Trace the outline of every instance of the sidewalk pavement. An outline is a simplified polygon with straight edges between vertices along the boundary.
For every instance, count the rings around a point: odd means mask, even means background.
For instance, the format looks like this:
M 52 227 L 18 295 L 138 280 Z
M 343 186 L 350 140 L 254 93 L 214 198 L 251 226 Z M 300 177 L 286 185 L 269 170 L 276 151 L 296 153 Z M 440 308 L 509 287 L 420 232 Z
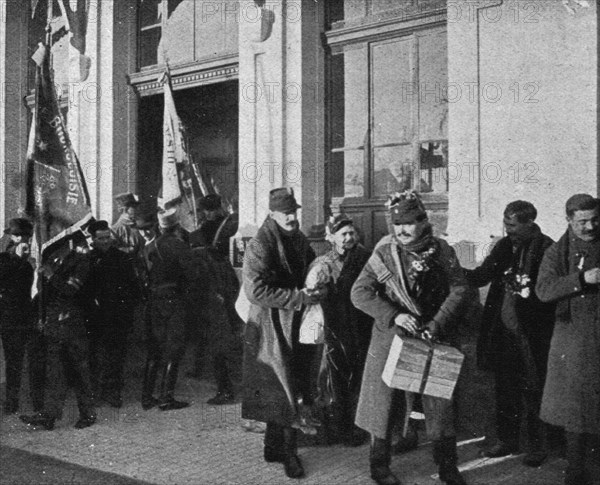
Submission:
M 120 409 L 101 407 L 97 424 L 84 430 L 74 430 L 73 425 L 77 418 L 76 402 L 71 398 L 68 402 L 63 419 L 58 422 L 54 431 L 31 430 L 19 420 L 17 415 L 3 416 L 0 425 L 0 443 L 3 448 L 26 451 L 36 456 L 51 457 L 70 464 L 59 483 L 66 485 L 85 482 L 75 480 L 72 464 L 113 474 L 106 477 L 122 476 L 150 484 L 179 485 L 226 484 L 295 484 L 316 485 L 353 484 L 360 485 L 373 483 L 369 476 L 368 445 L 357 447 L 303 445 L 298 452 L 305 466 L 306 478 L 299 481 L 286 478 L 282 464 L 267 464 L 262 458 L 263 434 L 246 431 L 240 403 L 224 406 L 210 406 L 203 403 L 215 393 L 212 383 L 182 377 L 176 397 L 192 401 L 191 407 L 178 411 L 162 412 L 157 409 L 143 411 L 137 399 L 137 386 L 132 385 L 126 394 L 126 404 Z M 493 460 L 477 459 L 479 449 L 477 440 L 470 440 L 458 448 L 461 467 L 471 468 L 464 472 L 470 485 L 561 485 L 564 460 L 554 457 L 537 470 L 521 465 L 521 457 Z M 406 485 L 432 485 L 439 482 L 433 476 L 436 470 L 431 457 L 431 446 L 426 444 L 412 452 L 394 457 L 392 467 Z M 43 479 L 43 466 L 24 471 L 22 482 L 14 481 L 10 483 L 49 483 Z M 12 454 L 4 452 L 1 456 L 9 461 Z M 127 483 L 108 479 L 105 483 Z M 5 483 L 0 471 L 0 483 Z M 0 470 L 7 464 L 0 464 Z

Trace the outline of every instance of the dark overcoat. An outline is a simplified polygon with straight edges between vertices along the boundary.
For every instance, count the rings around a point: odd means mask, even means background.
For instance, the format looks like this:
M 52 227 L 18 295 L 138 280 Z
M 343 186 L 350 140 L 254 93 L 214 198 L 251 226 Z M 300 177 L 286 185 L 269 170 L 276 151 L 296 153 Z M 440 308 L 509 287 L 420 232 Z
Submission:
M 242 416 L 247 419 L 290 425 L 295 415 L 296 382 L 298 377 L 292 364 L 294 353 L 298 345 L 298 333 L 302 307 L 298 305 L 301 288 L 309 265 L 316 256 L 306 237 L 299 231 L 292 237 L 301 274 L 293 274 L 291 266 L 286 257 L 284 248 L 276 222 L 269 217 L 265 221 L 254 238 L 249 242 L 245 253 L 243 269 L 243 287 L 250 304 L 244 336 L 243 395 Z
M 387 235 L 379 242 L 372 255 L 353 286 L 351 296 L 353 304 L 359 309 L 374 318 L 371 340 L 365 366 L 356 417 L 356 424 L 370 433 L 380 438 L 385 438 L 390 424 L 394 389 L 389 387 L 381 378 L 393 339 L 396 334 L 395 317 L 401 313 L 410 313 L 396 295 L 385 285 L 379 282 L 372 264 L 373 258 L 378 258 L 392 274 L 394 279 L 399 277 L 393 253 L 400 249 L 395 236 Z M 423 283 L 424 302 L 435 302 L 426 311 L 436 323 L 442 335 L 448 339 L 455 333 L 454 327 L 463 308 L 467 286 L 463 273 L 455 253 L 445 240 L 434 238 L 440 250 L 436 258 L 441 270 Z M 442 426 L 451 427 L 454 423 L 444 423 L 437 426 L 437 431 L 444 433 L 453 433 L 449 429 L 441 430 Z M 433 440 L 433 432 L 428 431 Z
M 491 282 L 482 317 L 477 349 L 478 364 L 481 369 L 492 371 L 501 371 L 504 364 L 501 359 L 502 351 L 498 345 L 502 338 L 497 338 L 502 328 L 501 314 L 506 288 L 503 275 L 514 263 L 513 244 L 509 237 L 504 237 L 497 242 L 490 253 L 479 267 L 473 270 L 465 270 L 467 281 L 475 287 L 482 287 Z M 530 348 L 540 379 L 544 379 L 549 346 L 553 328 L 555 305 L 541 302 L 532 290 L 528 298 L 515 297 L 513 301 L 518 322 Z M 552 239 L 540 232 L 516 253 L 517 257 L 522 254 L 527 273 L 531 280 L 531 288 L 535 287 L 541 262 L 545 251 L 553 243 Z
M 555 323 L 548 362 L 548 370 L 542 403 L 541 418 L 551 424 L 563 427 L 569 432 L 600 435 L 600 324 L 598 300 L 600 296 L 597 285 L 586 285 L 582 276 L 586 270 L 600 266 L 600 240 L 587 243 L 578 238 L 569 230 L 559 241 L 548 249 L 541 264 L 536 291 L 542 301 L 557 302 Z

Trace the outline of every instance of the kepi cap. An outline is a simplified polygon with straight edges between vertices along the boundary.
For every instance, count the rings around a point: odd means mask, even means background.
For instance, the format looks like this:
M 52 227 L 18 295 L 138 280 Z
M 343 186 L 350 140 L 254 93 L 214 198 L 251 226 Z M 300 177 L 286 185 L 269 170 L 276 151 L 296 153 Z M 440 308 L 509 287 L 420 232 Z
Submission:
M 22 236 L 31 237 L 33 233 L 33 227 L 32 223 L 28 220 L 24 218 L 12 218 L 8 223 L 8 225 L 3 233 L 18 236 Z
M 138 206 L 140 203 L 137 197 L 133 193 L 129 192 L 128 193 L 124 193 L 116 195 L 114 199 L 120 209 L 124 209 L 126 208 Z
M 413 224 L 427 218 L 427 213 L 418 193 L 413 191 L 406 191 L 402 193 L 396 193 L 388 198 L 388 203 L 391 220 L 394 225 L 407 224 Z

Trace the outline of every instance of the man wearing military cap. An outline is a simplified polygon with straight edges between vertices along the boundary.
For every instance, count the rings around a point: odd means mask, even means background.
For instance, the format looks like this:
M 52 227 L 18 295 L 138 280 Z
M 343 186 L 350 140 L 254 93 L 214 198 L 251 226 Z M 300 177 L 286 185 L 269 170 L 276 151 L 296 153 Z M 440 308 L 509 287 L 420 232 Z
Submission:
M 352 287 L 351 300 L 356 307 L 372 317 L 375 321 L 367 357 L 356 415 L 356 424 L 371 434 L 370 467 L 372 480 L 381 485 L 399 485 L 399 481 L 390 470 L 391 454 L 390 438 L 397 406 L 404 410 L 405 424 L 412 409 L 413 394 L 388 387 L 381 378 L 394 335 L 444 339 L 451 342 L 456 336 L 456 326 L 462 310 L 467 286 L 455 252 L 444 240 L 434 237 L 425 208 L 416 192 L 407 191 L 390 197 L 389 206 L 392 233 L 382 238 Z M 434 461 L 438 464 L 440 480 L 450 485 L 464 485 L 465 481 L 457 469 L 456 436 L 453 424 L 453 401 L 421 395 L 429 438 L 433 441 Z
M 98 398 L 117 408 L 122 406 L 123 372 L 127 349 L 127 340 L 133 325 L 134 309 L 140 295 L 133 261 L 130 256 L 115 247 L 110 228 L 107 222 L 102 220 L 91 223 L 87 230 L 91 234 L 93 248 L 89 255 L 91 267 L 88 289 L 92 305 L 90 317 L 91 370 L 93 382 Z
M 186 309 L 188 305 L 187 292 L 189 287 L 195 285 L 200 277 L 197 266 L 193 264 L 193 258 L 190 247 L 179 238 L 176 232 L 179 222 L 176 209 L 172 208 L 158 213 L 159 226 L 161 234 L 147 246 L 146 259 L 149 265 L 150 307 L 150 325 L 151 337 L 149 342 L 142 396 L 142 407 L 147 410 L 157 405 L 161 411 L 175 410 L 187 407 L 189 403 L 176 400 L 174 396 L 178 374 L 178 367 L 186 347 Z M 153 395 L 157 372 L 162 373 L 158 400 Z
M 66 396 L 70 386 L 74 387 L 80 416 L 74 427 L 79 429 L 89 427 L 95 423 L 96 417 L 91 389 L 88 357 L 89 353 L 85 323 L 86 295 L 84 288 L 90 275 L 90 263 L 89 256 L 86 252 L 87 244 L 85 237 L 80 230 L 69 236 L 73 248 L 71 251 L 64 241 L 59 241 L 60 247 L 49 256 L 47 261 L 42 267 L 42 274 L 44 278 L 44 315 L 42 330 L 47 341 L 48 350 L 46 402 L 42 411 L 36 414 L 19 416 L 22 421 L 36 428 L 54 429 L 55 421 L 62 417 Z
M 116 247 L 122 251 L 136 258 L 144 244 L 143 238 L 135 227 L 135 219 L 140 202 L 134 194 L 129 192 L 116 195 L 115 200 L 120 216 L 111 228 L 115 235 L 116 239 Z
M 564 485 L 590 485 L 597 482 L 599 472 L 600 430 L 600 330 L 599 317 L 600 275 L 600 210 L 599 200 L 588 194 L 575 194 L 566 201 L 567 232 L 546 251 L 541 264 L 535 290 L 539 300 L 556 304 L 556 319 L 549 352 L 547 374 L 541 406 L 541 419 L 553 425 L 564 428 L 567 442 L 567 464 Z
M 221 196 L 217 194 L 208 194 L 199 201 L 199 208 L 204 212 L 204 220 L 198 229 L 191 233 L 190 242 L 195 254 L 214 277 L 198 301 L 199 308 L 192 323 L 192 331 L 197 341 L 194 376 L 200 376 L 203 354 L 207 343 L 212 352 L 214 373 L 217 384 L 217 394 L 207 402 L 216 405 L 231 403 L 234 397 L 232 383 L 230 377 L 230 365 L 238 334 L 241 329 L 242 322 L 235 309 L 235 303 L 239 294 L 239 281 L 229 259 L 229 240 L 237 232 L 238 220 L 235 214 L 225 214 L 222 204 Z
M 350 446 L 357 446 L 365 442 L 369 436 L 354 424 L 355 415 L 361 381 L 373 323 L 372 319 L 353 305 L 350 299 L 350 292 L 353 284 L 371 255 L 358 241 L 358 235 L 352 220 L 344 214 L 338 214 L 329 218 L 326 225 L 326 239 L 331 243 L 331 250 L 313 261 L 310 267 L 307 282 L 315 273 L 320 285 L 326 289 L 326 295 L 321 302 L 325 319 L 325 345 L 322 351 L 322 361 L 319 379 L 319 399 L 325 407 L 325 430 L 329 444 L 341 441 Z
M 0 335 L 4 351 L 6 367 L 6 398 L 3 409 L 6 414 L 16 413 L 19 406 L 19 395 L 25 350 L 28 339 L 33 330 L 32 325 L 33 317 L 32 313 L 31 294 L 34 273 L 33 268 L 29 261 L 29 241 L 33 227 L 27 219 L 16 218 L 10 220 L 8 226 L 4 232 L 10 236 L 11 243 L 6 252 L 0 253 Z M 33 399 L 35 397 L 33 384 L 29 384 Z
M 298 204 L 291 188 L 277 188 L 269 193 L 269 214 L 255 236 L 248 244 L 244 258 L 243 275 L 243 287 L 250 302 L 249 317 L 245 328 L 244 349 L 244 395 L 242 409 L 242 417 L 267 423 L 264 441 L 264 459 L 268 462 L 283 462 L 287 477 L 296 478 L 304 477 L 304 470 L 297 454 L 296 430 L 293 426 L 299 426 L 299 401 L 310 405 L 312 398 L 311 393 L 310 370 L 314 351 L 299 343 L 299 329 L 303 307 L 308 303 L 317 303 L 323 295 L 320 291 L 303 288 L 308 267 L 316 256 L 307 239 L 299 230 L 297 215 Z

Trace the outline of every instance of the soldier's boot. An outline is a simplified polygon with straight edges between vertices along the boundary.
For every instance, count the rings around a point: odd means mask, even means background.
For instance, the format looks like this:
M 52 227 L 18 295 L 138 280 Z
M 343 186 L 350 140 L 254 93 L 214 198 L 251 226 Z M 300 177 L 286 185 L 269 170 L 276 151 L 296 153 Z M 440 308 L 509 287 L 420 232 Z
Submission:
M 434 441 L 433 452 L 434 461 L 439 467 L 439 474 L 440 480 L 448 485 L 468 485 L 457 468 L 457 454 L 456 437 L 446 437 L 439 440 Z
M 215 378 L 217 382 L 217 394 L 206 402 L 212 405 L 222 405 L 234 402 L 233 386 L 229 374 L 227 359 L 224 355 L 217 355 L 214 359 L 214 366 Z
M 528 445 L 528 451 L 523 459 L 523 463 L 527 466 L 534 467 L 539 467 L 547 459 L 546 444 L 546 431 L 545 424 L 536 416 L 527 416 L 527 423 Z
M 176 410 L 190 406 L 188 402 L 178 401 L 174 399 L 174 393 L 177 380 L 178 368 L 178 362 L 169 361 L 165 367 L 162 378 L 160 395 L 158 407 L 161 411 Z
M 301 462 L 297 454 L 297 430 L 287 426 L 282 428 L 284 451 L 284 467 L 286 475 L 290 478 L 302 478 L 305 473 Z
M 271 422 L 267 422 L 264 439 L 264 457 L 265 461 L 271 463 L 273 462 L 284 463 L 286 456 L 284 446 L 283 428 L 279 425 Z
M 50 430 L 54 429 L 56 418 L 44 412 L 40 412 L 33 415 L 20 415 L 20 420 L 35 429 L 43 428 L 50 431 Z
M 370 451 L 370 466 L 371 478 L 379 485 L 401 485 L 400 480 L 390 471 L 391 457 L 391 445 L 389 439 L 381 439 L 371 434 Z
M 158 362 L 154 360 L 146 360 L 142 389 L 141 403 L 143 410 L 148 410 L 158 405 L 159 401 L 153 396 L 158 369 Z

